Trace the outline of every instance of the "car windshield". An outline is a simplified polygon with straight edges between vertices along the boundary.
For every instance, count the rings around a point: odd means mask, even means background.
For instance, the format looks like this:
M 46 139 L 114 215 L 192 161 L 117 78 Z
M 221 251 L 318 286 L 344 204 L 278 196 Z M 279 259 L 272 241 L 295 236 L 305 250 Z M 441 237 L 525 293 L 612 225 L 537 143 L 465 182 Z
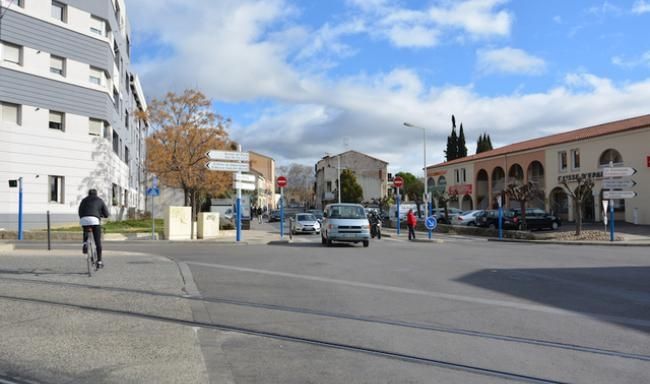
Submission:
M 365 211 L 363 207 L 351 206 L 336 206 L 331 208 L 330 213 L 330 218 L 354 219 L 361 219 L 366 218 Z
M 299 221 L 316 221 L 316 219 L 314 215 L 310 214 L 298 214 L 300 215 L 296 215 L 296 220 Z

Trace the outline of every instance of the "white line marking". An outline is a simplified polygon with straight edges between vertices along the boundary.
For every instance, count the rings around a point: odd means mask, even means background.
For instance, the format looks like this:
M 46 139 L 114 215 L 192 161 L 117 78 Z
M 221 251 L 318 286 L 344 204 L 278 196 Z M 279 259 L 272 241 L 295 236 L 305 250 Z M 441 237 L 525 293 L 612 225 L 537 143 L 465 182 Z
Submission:
M 594 317 L 602 320 L 625 324 L 650 327 L 650 321 L 642 319 L 627 318 L 621 317 L 596 314 L 588 314 L 575 312 L 541 305 L 520 303 L 501 300 L 480 298 L 476 297 L 421 290 L 392 286 L 367 283 L 307 275 L 249 268 L 218 264 L 195 262 L 186 262 L 186 264 L 200 266 L 229 270 L 267 275 L 293 278 L 312 281 L 345 285 L 355 287 L 374 289 L 392 292 L 410 294 L 463 302 L 482 304 L 539 312 L 553 314 L 572 316 L 583 316 Z

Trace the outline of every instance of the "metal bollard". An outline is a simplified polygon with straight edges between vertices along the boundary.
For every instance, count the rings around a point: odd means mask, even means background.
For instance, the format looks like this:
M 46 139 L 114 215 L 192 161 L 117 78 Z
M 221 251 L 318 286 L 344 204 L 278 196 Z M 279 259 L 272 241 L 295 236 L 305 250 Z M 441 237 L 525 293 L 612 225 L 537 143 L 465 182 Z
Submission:
M 47 214 L 47 246 L 48 251 L 51 250 L 51 225 L 50 216 L 50 212 L 48 209 Z

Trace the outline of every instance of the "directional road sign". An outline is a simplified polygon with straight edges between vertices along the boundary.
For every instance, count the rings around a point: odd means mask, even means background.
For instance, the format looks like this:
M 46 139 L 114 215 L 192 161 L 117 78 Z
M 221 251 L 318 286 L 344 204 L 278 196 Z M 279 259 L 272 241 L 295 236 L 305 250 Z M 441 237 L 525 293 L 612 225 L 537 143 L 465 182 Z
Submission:
M 249 163 L 241 163 L 218 161 L 211 161 L 206 163 L 206 167 L 210 170 L 216 171 L 237 172 L 249 172 Z
M 279 176 L 277 179 L 277 185 L 282 188 L 286 186 L 288 182 L 286 177 L 284 176 Z
M 633 191 L 603 191 L 603 198 L 608 199 L 628 199 L 633 198 L 637 196 L 637 193 Z
M 603 168 L 603 177 L 607 178 L 608 177 L 626 177 L 634 175 L 637 172 L 635 168 L 629 167 L 607 167 Z
M 634 187 L 637 183 L 633 180 L 629 179 L 605 179 L 602 183 L 602 188 L 605 189 L 619 189 L 630 188 Z
M 396 176 L 393 180 L 393 185 L 397 188 L 401 188 L 403 185 L 404 181 L 402 177 L 398 176 Z
M 247 190 L 254 190 L 256 189 L 254 184 L 236 181 L 234 184 L 234 188 L 236 189 Z
M 211 150 L 206 153 L 207 158 L 211 160 L 241 161 L 248 162 L 249 160 L 249 152 L 227 151 L 215 150 Z
M 148 196 L 152 196 L 156 197 L 160 195 L 160 193 L 159 188 L 148 188 L 146 193 L 147 193 Z
M 432 230 L 436 228 L 437 226 L 437 219 L 433 216 L 429 216 L 425 221 L 425 225 L 427 229 Z
M 235 174 L 234 175 L 234 181 L 237 181 L 249 183 L 253 183 L 257 180 L 256 179 L 255 175 L 249 174 L 243 174 L 237 173 Z

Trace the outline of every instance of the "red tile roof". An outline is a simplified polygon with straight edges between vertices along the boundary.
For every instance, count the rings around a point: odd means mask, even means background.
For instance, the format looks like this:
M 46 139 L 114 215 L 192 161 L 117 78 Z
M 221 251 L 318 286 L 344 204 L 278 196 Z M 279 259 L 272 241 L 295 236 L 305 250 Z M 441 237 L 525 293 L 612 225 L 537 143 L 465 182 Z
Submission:
M 554 145 L 597 137 L 621 132 L 650 127 L 650 114 L 641 116 L 570 131 L 516 143 L 477 154 L 458 159 L 429 166 L 426 168 L 432 168 L 451 165 L 495 157 L 502 155 L 525 151 Z

